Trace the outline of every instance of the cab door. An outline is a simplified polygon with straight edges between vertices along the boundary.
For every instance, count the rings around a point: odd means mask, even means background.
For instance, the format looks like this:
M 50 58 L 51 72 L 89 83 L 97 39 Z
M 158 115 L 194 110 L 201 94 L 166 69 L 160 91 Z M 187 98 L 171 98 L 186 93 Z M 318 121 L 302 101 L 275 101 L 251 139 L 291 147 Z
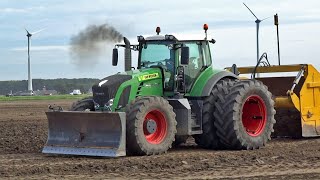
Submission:
M 202 46 L 200 42 L 195 41 L 193 42 L 186 42 L 184 45 L 188 47 L 189 47 L 189 64 L 184 68 L 185 76 L 185 87 L 187 92 L 189 92 L 192 87 L 193 84 L 203 69 L 204 65 L 204 61 L 203 56 Z

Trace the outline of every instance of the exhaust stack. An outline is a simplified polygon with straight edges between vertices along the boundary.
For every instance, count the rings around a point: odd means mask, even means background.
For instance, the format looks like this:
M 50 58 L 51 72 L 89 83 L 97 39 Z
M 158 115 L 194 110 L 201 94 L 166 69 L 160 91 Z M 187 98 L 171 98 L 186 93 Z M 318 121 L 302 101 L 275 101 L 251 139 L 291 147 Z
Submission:
M 125 71 L 130 71 L 132 66 L 131 47 L 130 49 L 131 44 L 130 46 L 130 42 L 125 36 L 124 38 L 125 48 L 124 52 L 125 66 Z

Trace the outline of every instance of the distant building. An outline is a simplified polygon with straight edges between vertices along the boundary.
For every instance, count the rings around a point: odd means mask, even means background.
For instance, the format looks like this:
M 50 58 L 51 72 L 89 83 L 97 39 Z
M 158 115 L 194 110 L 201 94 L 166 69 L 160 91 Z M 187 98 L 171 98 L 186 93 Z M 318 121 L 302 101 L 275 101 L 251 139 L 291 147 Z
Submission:
M 35 91 L 33 92 L 35 96 L 40 96 L 53 95 L 57 95 L 58 94 L 56 90 L 44 90 L 46 91 L 40 90 Z
M 72 95 L 81 95 L 82 94 L 80 90 L 81 89 L 75 89 L 69 94 Z
M 42 90 L 38 90 L 33 92 L 33 95 L 38 96 L 42 96 L 53 95 L 57 95 L 58 94 L 56 90 L 47 90 L 45 86 L 44 86 Z
M 11 95 L 14 96 L 32 96 L 35 94 L 33 92 L 25 91 L 19 91 Z

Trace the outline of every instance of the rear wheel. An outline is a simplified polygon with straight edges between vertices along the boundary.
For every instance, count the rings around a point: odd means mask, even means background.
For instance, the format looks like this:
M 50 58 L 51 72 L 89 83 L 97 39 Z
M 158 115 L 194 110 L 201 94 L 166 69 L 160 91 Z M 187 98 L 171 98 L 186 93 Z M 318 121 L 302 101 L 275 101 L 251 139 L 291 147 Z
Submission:
M 72 104 L 70 110 L 73 111 L 94 111 L 94 104 L 93 99 L 92 97 L 88 97 L 77 101 Z
M 196 142 L 200 147 L 208 149 L 221 149 L 222 147 L 219 141 L 219 138 L 216 133 L 216 128 L 214 125 L 215 120 L 214 116 L 214 112 L 216 108 L 215 106 L 216 102 L 221 101 L 222 98 L 228 93 L 231 86 L 235 83 L 235 79 L 222 79 L 214 86 L 209 96 L 204 99 L 203 110 L 202 114 L 203 116 L 203 133 L 199 135 L 195 135 L 194 137 Z
M 227 95 L 223 97 L 222 101 L 217 101 L 217 109 L 214 114 L 216 120 L 214 125 L 215 125 L 221 143 L 226 147 L 230 149 L 256 149 L 265 145 L 267 141 L 271 139 L 271 135 L 275 121 L 274 116 L 275 115 L 274 102 L 271 94 L 262 82 L 255 80 L 244 80 L 238 82 L 232 87 Z
M 168 149 L 172 147 L 172 144 L 175 139 L 176 129 L 176 125 L 175 114 L 172 107 L 167 100 L 161 97 L 155 97 L 141 97 L 132 102 L 127 109 L 127 153 L 131 155 L 145 155 L 160 154 L 165 153 Z

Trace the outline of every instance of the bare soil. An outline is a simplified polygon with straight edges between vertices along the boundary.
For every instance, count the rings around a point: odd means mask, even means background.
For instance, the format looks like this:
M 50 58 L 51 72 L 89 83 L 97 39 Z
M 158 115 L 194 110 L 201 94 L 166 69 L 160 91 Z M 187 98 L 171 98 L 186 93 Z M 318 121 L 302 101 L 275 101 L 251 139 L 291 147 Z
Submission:
M 40 153 L 46 139 L 47 133 L 47 121 L 44 113 L 47 109 L 48 104 L 58 104 L 66 108 L 73 102 L 69 100 L 61 101 L 45 101 L 1 102 L 0 105 L 0 179 L 59 179 L 63 178 L 74 179 L 156 179 L 164 179 L 320 179 L 320 139 L 315 138 L 301 139 L 275 139 L 268 143 L 266 147 L 258 150 L 248 151 L 217 151 L 201 149 L 190 138 L 185 145 L 178 148 L 170 150 L 167 154 L 154 156 L 110 158 L 101 158 L 70 156 L 57 156 L 47 155 Z

